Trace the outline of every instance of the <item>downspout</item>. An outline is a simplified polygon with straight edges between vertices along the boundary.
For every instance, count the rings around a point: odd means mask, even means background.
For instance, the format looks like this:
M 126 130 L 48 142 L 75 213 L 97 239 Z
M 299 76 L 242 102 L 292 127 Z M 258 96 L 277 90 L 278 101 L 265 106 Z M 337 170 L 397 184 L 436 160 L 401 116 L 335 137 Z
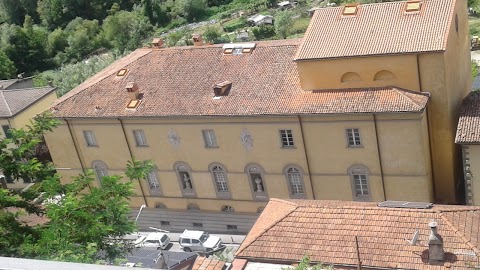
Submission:
M 429 144 L 430 160 L 430 170 L 432 179 L 431 180 L 433 192 L 434 200 L 436 200 L 436 191 L 435 182 L 434 171 L 433 160 L 434 156 L 432 144 L 432 140 L 435 138 L 432 135 L 431 124 L 431 120 L 429 110 L 427 104 L 427 108 L 425 110 L 426 115 L 427 119 L 428 136 L 429 136 L 428 140 Z M 422 86 L 420 72 L 419 58 L 419 54 L 417 54 L 417 73 L 419 84 L 419 91 L 422 92 Z
M 132 161 L 133 163 L 134 158 L 132 150 L 126 134 L 125 128 L 123 122 L 119 117 L 118 119 L 121 126 L 126 143 L 128 151 Z M 138 179 L 138 183 L 140 187 L 142 193 L 143 201 L 144 199 L 144 203 L 148 208 L 148 204 L 146 200 L 145 194 L 141 181 L 141 179 Z
M 84 174 L 86 171 L 86 165 L 85 165 L 80 153 L 78 146 L 78 143 L 75 137 L 72 128 L 73 130 L 73 128 L 70 123 L 67 119 L 64 119 L 67 124 L 72 141 L 74 145 L 75 151 L 77 155 L 79 161 L 83 172 Z
M 382 161 L 381 152 L 378 135 L 377 122 L 376 115 L 374 112 L 373 117 L 373 119 L 375 132 L 378 158 L 379 165 L 380 169 L 381 181 L 382 184 L 383 198 L 385 202 L 387 200 L 385 186 L 383 168 Z
M 313 199 L 313 200 L 317 199 L 315 197 L 315 191 L 314 187 L 313 180 L 310 168 L 308 155 L 306 146 L 304 132 L 303 127 L 303 123 L 301 119 L 300 115 L 298 115 L 298 118 L 300 126 L 301 134 L 303 145 L 306 162 L 306 164 L 309 176 L 310 182 L 310 187 Z

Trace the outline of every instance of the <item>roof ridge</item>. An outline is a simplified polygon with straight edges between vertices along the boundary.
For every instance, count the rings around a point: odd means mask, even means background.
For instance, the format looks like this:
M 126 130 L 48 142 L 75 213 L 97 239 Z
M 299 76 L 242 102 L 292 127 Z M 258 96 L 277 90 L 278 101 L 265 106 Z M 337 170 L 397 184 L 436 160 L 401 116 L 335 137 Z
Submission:
M 13 115 L 9 105 L 4 95 L 4 90 L 1 90 L 0 92 L 3 99 L 5 103 L 7 109 L 11 116 L 12 115 Z
M 460 230 L 450 222 L 450 220 L 441 212 L 439 212 L 439 214 L 442 219 L 454 232 L 464 243 L 465 244 L 475 252 L 477 256 L 480 254 L 480 250 L 473 244 L 472 244 L 470 240 L 468 240 L 464 234 L 460 232 Z
M 416 94 L 430 97 L 430 96 L 429 92 L 427 95 L 423 95 L 422 92 L 414 92 L 410 90 L 400 88 L 393 86 L 392 89 L 394 91 L 402 96 L 412 103 L 419 107 L 422 107 L 422 105 L 420 104 L 408 95 L 409 94 Z
M 293 212 L 300 207 L 298 204 L 288 201 L 280 199 L 275 198 L 271 198 L 267 206 L 267 208 L 271 201 L 286 204 L 292 206 L 292 208 L 286 213 L 281 217 L 276 219 L 267 226 L 256 233 L 253 237 L 253 241 L 251 241 L 245 245 L 244 246 L 245 240 L 239 248 L 235 253 L 236 254 L 240 253 L 242 251 L 250 246 L 257 241 L 258 238 L 277 224 L 283 220 L 287 217 Z M 253 230 L 253 227 L 250 231 L 250 233 L 246 236 L 250 236 L 250 234 Z M 258 222 L 258 218 L 257 220 L 256 224 Z
M 10 89 L 5 89 L 1 91 L 6 92 L 16 92 L 26 90 L 32 90 L 45 89 L 52 88 L 50 89 L 54 89 L 57 87 L 51 86 L 43 86 L 39 87 L 30 87 L 26 88 Z
M 452 4 L 449 6 L 451 10 L 450 11 L 449 17 L 447 23 L 447 24 L 444 35 L 443 36 L 444 40 L 443 43 L 443 47 L 445 50 L 448 42 L 449 33 L 451 28 L 451 27 L 453 16 L 455 10 L 455 6 L 457 1 L 451 1 L 449 2 L 454 4 L 452 8 Z

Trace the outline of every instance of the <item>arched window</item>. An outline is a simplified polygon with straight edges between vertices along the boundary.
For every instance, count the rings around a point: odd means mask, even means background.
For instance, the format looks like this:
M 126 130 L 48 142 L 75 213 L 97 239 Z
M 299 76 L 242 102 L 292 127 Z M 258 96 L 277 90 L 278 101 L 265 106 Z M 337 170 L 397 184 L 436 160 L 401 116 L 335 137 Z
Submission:
M 146 175 L 146 179 L 148 182 L 150 190 L 151 193 L 155 193 L 156 194 L 160 193 L 160 184 L 157 175 L 156 171 L 155 169 L 151 171 Z
M 289 187 L 290 196 L 293 198 L 306 198 L 305 187 L 304 188 L 303 175 L 303 170 L 301 169 L 297 166 L 286 166 L 284 169 L 285 176 L 287 181 L 288 189 Z
M 354 72 L 348 72 L 344 74 L 343 74 L 341 78 L 341 82 L 352 82 L 361 81 L 361 79 L 360 75 Z
M 268 199 L 265 182 L 264 179 L 264 170 L 257 164 L 250 164 L 246 166 L 245 170 L 248 176 L 251 189 L 253 198 L 256 200 L 268 200 Z
M 365 166 L 361 165 L 353 165 L 348 169 L 348 173 L 350 177 L 352 187 L 353 199 L 356 201 L 371 201 L 371 194 L 369 184 L 369 178 L 370 172 Z
M 230 198 L 230 192 L 228 183 L 227 179 L 226 168 L 222 165 L 218 163 L 212 163 L 209 167 L 209 171 L 211 172 L 212 176 L 212 180 L 213 180 L 217 195 L 220 198 Z
M 187 206 L 187 210 L 196 211 L 200 210 L 199 206 L 198 205 L 193 203 L 189 203 Z
M 179 183 L 183 196 L 188 197 L 194 197 L 195 195 L 195 191 L 191 176 L 191 169 L 189 165 L 188 167 L 188 164 L 182 162 L 178 162 L 174 164 L 174 169 L 176 172 Z
M 232 206 L 228 205 L 224 205 L 223 207 L 222 205 L 221 211 L 224 212 L 228 212 L 232 213 L 230 212 L 235 212 L 234 208 Z
M 382 70 L 382 71 L 377 72 L 374 77 L 374 81 L 385 81 L 394 80 L 396 78 L 394 74 L 391 72 L 386 70 Z
M 92 167 L 98 180 L 101 185 L 102 181 L 102 178 L 108 176 L 108 168 L 106 164 L 102 161 L 98 160 L 92 162 Z

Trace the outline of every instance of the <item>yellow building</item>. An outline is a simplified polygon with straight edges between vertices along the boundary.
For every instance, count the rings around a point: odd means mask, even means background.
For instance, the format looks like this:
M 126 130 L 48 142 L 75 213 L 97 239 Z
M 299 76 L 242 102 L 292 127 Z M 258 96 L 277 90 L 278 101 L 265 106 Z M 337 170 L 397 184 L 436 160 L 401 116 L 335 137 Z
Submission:
M 152 48 L 142 48 L 117 61 L 58 100 L 51 111 L 64 123 L 46 137 L 53 159 L 65 181 L 87 169 L 94 169 L 98 177 L 124 172 L 127 161 L 133 156 L 139 159 L 152 159 L 157 167 L 145 180 L 135 184 L 137 195 L 131 202 L 134 207 L 144 205 L 176 211 L 191 209 L 219 212 L 255 213 L 262 210 L 269 198 L 292 198 L 373 201 L 391 200 L 456 202 L 461 170 L 455 167 L 459 159 L 454 142 L 457 112 L 462 99 L 470 88 L 470 62 L 466 2 L 462 0 L 428 0 L 419 2 L 395 2 L 317 9 L 303 39 L 220 45 L 204 45 L 199 36 L 194 36 L 195 46 L 186 47 L 162 48 L 162 41 L 157 40 Z
M 463 169 L 465 182 L 464 182 L 466 201 L 467 205 L 480 205 L 480 94 L 477 90 L 469 94 L 463 101 L 456 137 L 456 143 L 461 145 L 463 160 Z

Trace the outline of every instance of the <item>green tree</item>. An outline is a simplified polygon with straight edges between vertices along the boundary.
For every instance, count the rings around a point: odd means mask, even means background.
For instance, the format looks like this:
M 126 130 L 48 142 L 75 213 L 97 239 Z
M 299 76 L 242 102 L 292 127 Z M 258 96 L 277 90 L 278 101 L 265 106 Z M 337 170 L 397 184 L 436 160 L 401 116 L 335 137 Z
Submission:
M 207 4 L 205 0 L 176 0 L 175 3 L 175 8 L 174 6 L 175 11 L 190 22 L 192 22 L 201 19 L 205 14 L 207 8 Z
M 282 270 L 333 270 L 333 266 L 331 265 L 320 263 L 315 265 L 311 265 L 311 261 L 309 256 L 307 255 L 305 255 L 300 262 L 299 265 L 293 268 L 285 268 Z
M 59 52 L 61 52 L 65 50 L 65 49 L 68 45 L 67 35 L 61 28 L 57 28 L 52 32 L 48 35 L 47 44 L 47 50 L 49 54 L 49 55 L 54 56 Z
M 13 61 L 11 61 L 3 51 L 0 51 L 0 79 L 9 79 L 14 77 L 16 73 L 16 69 L 14 65 Z
M 221 33 L 219 28 L 214 26 L 208 26 L 203 34 L 204 37 L 207 42 L 216 43 L 218 42 L 222 34 Z
M 285 40 L 288 35 L 289 31 L 289 29 L 292 27 L 293 23 L 292 17 L 293 15 L 291 11 L 287 10 L 283 11 L 281 11 L 276 13 L 274 18 L 274 22 L 275 32 L 277 36 Z

